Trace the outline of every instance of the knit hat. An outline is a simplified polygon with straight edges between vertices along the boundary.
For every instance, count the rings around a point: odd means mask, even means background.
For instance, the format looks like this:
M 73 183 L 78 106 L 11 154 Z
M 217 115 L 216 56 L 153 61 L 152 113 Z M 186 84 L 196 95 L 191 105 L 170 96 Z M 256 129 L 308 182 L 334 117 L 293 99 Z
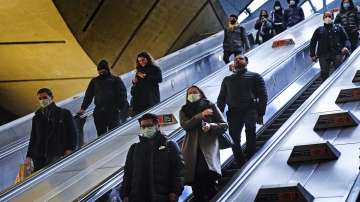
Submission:
M 97 67 L 97 70 L 101 70 L 104 69 L 109 71 L 110 69 L 108 65 L 108 62 L 107 61 L 103 59 L 103 60 L 100 61 Z

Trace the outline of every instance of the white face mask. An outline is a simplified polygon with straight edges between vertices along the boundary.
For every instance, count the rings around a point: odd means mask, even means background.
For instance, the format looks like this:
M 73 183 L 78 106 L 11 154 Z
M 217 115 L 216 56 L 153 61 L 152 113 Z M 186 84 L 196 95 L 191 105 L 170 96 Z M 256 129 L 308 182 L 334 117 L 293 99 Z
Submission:
M 50 99 L 41 99 L 43 100 L 39 100 L 39 105 L 43 108 L 44 108 L 51 104 L 52 102 L 52 100 Z
M 275 6 L 275 10 L 280 10 L 282 8 L 279 6 Z
M 332 19 L 327 17 L 324 19 L 324 24 L 331 24 L 332 23 Z
M 188 101 L 192 103 L 197 101 L 200 100 L 201 96 L 200 94 L 189 94 L 187 98 Z
M 291 5 L 295 5 L 295 1 L 293 0 L 288 3 Z
M 142 128 L 141 126 L 140 131 L 140 136 L 147 138 L 151 138 L 154 137 L 155 133 L 156 135 L 157 130 L 156 126 L 151 126 L 153 127 L 148 127 Z

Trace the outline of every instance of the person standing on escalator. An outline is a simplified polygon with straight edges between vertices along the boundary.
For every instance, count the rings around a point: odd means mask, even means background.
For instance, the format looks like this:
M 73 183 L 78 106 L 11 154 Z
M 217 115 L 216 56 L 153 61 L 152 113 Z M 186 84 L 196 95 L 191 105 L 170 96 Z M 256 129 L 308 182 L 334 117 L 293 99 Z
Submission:
M 234 54 L 235 56 L 246 52 L 250 49 L 250 45 L 245 28 L 240 25 L 237 21 L 238 17 L 237 16 L 233 14 L 229 16 L 229 21 L 227 26 L 225 30 L 224 30 L 223 51 L 224 49 L 223 56 L 223 61 L 227 64 L 230 62 L 229 57 Z
M 88 108 L 94 98 L 95 109 L 93 115 L 94 121 L 98 135 L 99 137 L 114 128 L 120 125 L 120 123 L 125 121 L 128 113 L 127 111 L 129 105 L 127 99 L 127 93 L 126 88 L 123 82 L 120 77 L 111 74 L 110 69 L 106 60 L 101 60 L 98 65 L 97 68 L 99 76 L 96 77 L 91 80 L 85 93 L 85 96 L 83 100 L 79 114 L 83 114 L 87 108 Z
M 155 114 L 147 113 L 138 119 L 140 126 L 140 141 L 131 145 L 127 155 L 124 170 L 124 174 L 122 183 L 119 189 L 120 196 L 123 202 L 177 202 L 184 188 L 184 160 L 177 143 L 167 139 L 165 135 L 161 132 L 158 118 Z
M 186 132 L 182 149 L 185 161 L 185 183 L 191 185 L 192 187 L 195 202 L 203 202 L 210 201 L 217 192 L 216 186 L 216 182 L 221 176 L 220 149 L 219 138 L 218 140 L 219 134 L 223 133 L 227 130 L 228 126 L 225 122 L 223 117 L 217 106 L 209 101 L 205 96 L 202 90 L 196 86 L 192 86 L 187 89 L 186 98 L 186 104 L 181 109 L 179 114 L 180 120 L 180 124 Z
M 242 151 L 241 144 L 241 136 L 242 130 L 245 124 L 246 140 L 246 151 L 248 160 L 256 151 L 256 123 L 263 124 L 263 117 L 266 111 L 267 99 L 267 93 L 264 80 L 258 73 L 247 71 L 248 59 L 246 56 L 240 55 L 235 57 L 234 61 L 233 74 L 224 78 L 217 101 L 217 105 L 222 112 L 224 112 L 226 104 L 228 106 L 227 119 L 229 126 L 229 132 L 234 142 L 233 148 L 232 148 L 235 159 L 239 167 L 245 163 L 245 157 Z
M 352 0 L 342 0 L 341 3 L 340 9 L 340 13 L 336 16 L 334 23 L 342 25 L 346 32 L 348 36 L 351 43 L 351 51 L 353 51 L 357 48 L 359 39 L 360 21 L 360 13 L 358 7 L 354 4 Z
M 287 28 L 291 27 L 297 24 L 303 20 L 304 20 L 304 13 L 302 8 L 298 6 L 299 0 L 287 0 L 288 4 L 289 2 L 289 6 L 284 12 L 284 19 L 283 17 L 284 22 L 284 26 Z
M 274 4 L 274 9 L 271 13 L 271 20 L 273 23 L 273 29 L 274 35 L 276 35 L 286 30 L 286 26 L 285 28 L 283 20 L 284 16 L 284 12 L 282 7 L 280 1 L 276 0 Z
M 332 65 L 336 69 L 343 61 L 344 55 L 348 54 L 351 46 L 346 33 L 342 26 L 337 24 L 333 24 L 333 16 L 331 12 L 326 12 L 323 16 L 324 25 L 316 29 L 311 39 L 310 44 L 310 55 L 314 63 L 318 58 L 320 63 L 321 73 L 321 77 L 324 82 L 329 76 Z
M 256 43 L 261 44 L 267 41 L 273 37 L 273 23 L 269 18 L 268 12 L 265 10 L 261 10 L 259 18 L 256 22 L 254 27 L 257 31 L 258 29 L 256 36 Z
M 58 107 L 53 100 L 53 94 L 51 90 L 47 88 L 38 89 L 37 95 L 39 100 L 40 108 L 36 111 L 32 121 L 32 126 L 29 144 L 26 157 L 24 164 L 29 164 L 32 160 L 34 167 L 34 172 L 39 170 L 52 163 L 57 161 L 62 157 L 70 154 L 76 149 L 77 133 L 75 124 L 71 112 L 66 109 Z
M 131 99 L 131 107 L 133 115 L 138 114 L 152 107 L 160 102 L 160 96 L 159 83 L 162 82 L 162 73 L 159 66 L 155 64 L 153 57 L 147 52 L 143 52 L 137 55 L 136 62 L 136 72 L 135 76 L 132 81 L 131 94 L 132 98 Z

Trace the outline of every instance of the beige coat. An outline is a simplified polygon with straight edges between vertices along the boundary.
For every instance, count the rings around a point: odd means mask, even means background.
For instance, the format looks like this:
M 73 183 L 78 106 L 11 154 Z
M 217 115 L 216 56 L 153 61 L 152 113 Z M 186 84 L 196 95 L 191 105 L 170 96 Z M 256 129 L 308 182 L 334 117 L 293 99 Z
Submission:
M 183 111 L 180 111 L 180 123 L 183 129 L 186 130 L 186 134 L 185 139 L 182 146 L 182 152 L 184 157 L 185 163 L 185 180 L 186 184 L 192 183 L 194 179 L 196 162 L 197 160 L 197 146 L 199 145 L 205 159 L 210 170 L 215 172 L 221 175 L 221 168 L 218 135 L 226 131 L 229 126 L 225 122 L 221 112 L 216 105 L 213 105 L 214 116 L 212 120 L 216 120 L 211 124 L 211 129 L 206 133 L 199 129 L 199 125 L 204 118 L 200 112 L 192 117 L 187 117 Z

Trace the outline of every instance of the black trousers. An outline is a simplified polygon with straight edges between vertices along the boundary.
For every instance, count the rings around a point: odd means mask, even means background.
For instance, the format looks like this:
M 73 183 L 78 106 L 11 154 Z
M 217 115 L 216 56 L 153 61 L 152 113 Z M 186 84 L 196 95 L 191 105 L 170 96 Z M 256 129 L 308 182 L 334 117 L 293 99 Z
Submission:
M 348 33 L 348 35 L 351 45 L 351 51 L 354 51 L 358 46 L 359 39 L 359 35 L 358 32 L 354 32 L 352 33 Z
M 229 126 L 229 133 L 233 140 L 234 144 L 232 148 L 235 159 L 240 166 L 245 162 L 245 157 L 242 151 L 241 144 L 241 133 L 245 124 L 246 140 L 246 152 L 248 159 L 255 153 L 256 149 L 256 123 L 258 115 L 257 114 L 257 110 L 250 108 L 251 109 L 239 110 L 230 109 L 227 113 L 227 118 Z
M 43 168 L 44 168 L 50 164 L 55 162 L 58 161 L 61 157 L 62 156 L 58 156 L 54 157 L 40 157 L 32 158 L 32 159 L 34 166 L 34 172 L 35 172 Z
M 334 67 L 334 69 L 337 69 L 341 64 L 343 60 L 343 56 L 341 55 L 337 55 L 335 56 L 321 56 L 320 55 L 319 60 L 321 71 L 321 77 L 324 82 L 328 77 L 329 77 L 331 68 Z
M 194 182 L 193 181 L 192 188 L 194 196 L 194 201 L 197 202 L 206 202 L 211 200 L 216 194 L 217 193 L 216 182 L 221 176 L 214 172 L 209 170 L 206 161 L 202 152 L 201 151 L 199 146 L 198 145 L 197 158 Z
M 223 56 L 223 60 L 227 65 L 230 61 L 229 59 L 230 57 L 230 56 L 234 54 L 236 56 L 241 54 L 241 51 L 224 51 Z
M 120 125 L 120 114 L 118 110 L 107 110 L 99 109 L 95 108 L 93 116 L 94 116 L 94 121 L 98 135 L 99 137 L 112 129 L 113 129 Z

